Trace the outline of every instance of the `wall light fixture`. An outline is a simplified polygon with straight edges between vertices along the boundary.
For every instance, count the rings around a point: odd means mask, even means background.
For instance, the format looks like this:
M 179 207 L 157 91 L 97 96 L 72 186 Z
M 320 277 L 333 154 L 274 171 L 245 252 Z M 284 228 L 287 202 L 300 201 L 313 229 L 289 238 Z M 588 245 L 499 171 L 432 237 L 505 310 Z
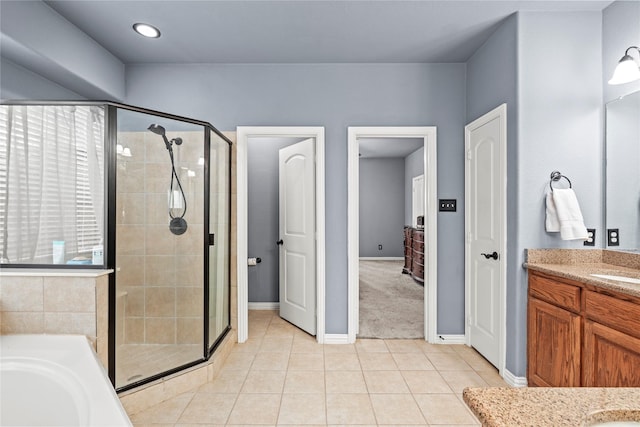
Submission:
M 625 55 L 620 59 L 612 77 L 608 82 L 611 85 L 615 85 L 627 83 L 640 79 L 640 66 L 633 57 L 629 54 L 632 49 L 636 50 L 640 57 L 640 49 L 636 46 L 631 46 L 625 51 Z

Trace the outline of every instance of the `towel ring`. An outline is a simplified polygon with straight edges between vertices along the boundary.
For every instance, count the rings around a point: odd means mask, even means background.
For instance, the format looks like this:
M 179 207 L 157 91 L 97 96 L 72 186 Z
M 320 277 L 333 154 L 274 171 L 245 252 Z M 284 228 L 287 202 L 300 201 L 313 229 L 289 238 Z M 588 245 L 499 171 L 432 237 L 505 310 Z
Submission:
M 559 171 L 553 171 L 550 176 L 550 180 L 549 185 L 552 192 L 554 189 L 552 185 L 553 182 L 558 181 L 562 178 L 566 179 L 569 184 L 569 188 L 572 188 L 572 184 L 570 180 L 566 176 L 562 175 Z

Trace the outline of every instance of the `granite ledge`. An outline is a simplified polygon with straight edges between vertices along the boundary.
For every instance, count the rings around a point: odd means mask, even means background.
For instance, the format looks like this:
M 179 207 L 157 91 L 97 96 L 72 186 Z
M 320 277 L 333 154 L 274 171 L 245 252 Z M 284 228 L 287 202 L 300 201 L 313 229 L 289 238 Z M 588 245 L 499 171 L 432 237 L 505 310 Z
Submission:
M 534 426 L 541 427 L 572 427 L 585 426 L 597 421 L 640 421 L 640 388 L 539 388 L 466 388 L 463 392 L 463 399 L 482 424 L 487 427 Z

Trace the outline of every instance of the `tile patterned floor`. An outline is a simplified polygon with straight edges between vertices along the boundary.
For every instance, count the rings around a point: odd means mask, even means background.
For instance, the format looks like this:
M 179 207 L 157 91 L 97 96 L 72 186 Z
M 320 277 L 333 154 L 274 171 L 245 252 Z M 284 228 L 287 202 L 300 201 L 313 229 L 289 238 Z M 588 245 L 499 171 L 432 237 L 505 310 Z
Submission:
M 469 386 L 506 386 L 496 369 L 469 347 L 458 345 L 433 345 L 420 340 L 359 340 L 353 345 L 318 345 L 314 339 L 281 319 L 273 311 L 249 311 L 249 341 L 235 347 L 217 379 L 130 417 L 136 427 L 170 427 L 244 425 L 292 426 L 389 425 L 409 425 L 470 426 L 479 424 L 463 402 L 461 395 L 463 388 Z

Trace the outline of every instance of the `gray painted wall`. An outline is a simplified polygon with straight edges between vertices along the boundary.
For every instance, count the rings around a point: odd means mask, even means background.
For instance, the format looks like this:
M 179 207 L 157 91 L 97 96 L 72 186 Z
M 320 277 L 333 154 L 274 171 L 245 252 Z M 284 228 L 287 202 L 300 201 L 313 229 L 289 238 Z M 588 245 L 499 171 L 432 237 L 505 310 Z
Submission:
M 279 238 L 279 158 L 278 150 L 297 142 L 300 138 L 261 138 L 250 138 L 247 145 L 248 195 L 248 257 L 261 257 L 262 262 L 256 266 L 248 267 L 248 302 L 279 302 L 279 251 L 276 242 Z
M 405 157 L 404 161 L 405 165 L 404 190 L 404 225 L 413 225 L 412 211 L 413 183 L 412 181 L 414 177 L 424 174 L 424 148 L 420 148 L 412 153 Z
M 526 248 L 583 248 L 582 241 L 562 241 L 557 234 L 544 232 L 544 198 L 548 188 L 550 171 L 558 170 L 570 178 L 580 204 L 586 226 L 599 228 L 603 222 L 602 207 L 603 115 L 602 62 L 602 15 L 596 12 L 556 13 L 529 12 L 519 14 L 519 119 L 518 142 L 518 249 L 515 268 L 524 262 L 523 253 Z M 517 314 L 513 319 L 515 327 L 515 359 L 510 361 L 509 369 L 518 376 L 526 373 L 526 303 L 527 273 L 520 267 L 514 286 L 518 293 L 513 308 Z
M 404 187 L 405 167 L 403 158 L 380 158 L 366 159 L 359 159 L 359 257 L 404 257 L 403 238 L 405 196 Z M 378 245 L 382 245 L 382 250 L 378 250 Z
M 621 85 L 608 85 L 607 82 L 611 77 L 616 66 L 628 47 L 633 46 L 640 46 L 640 1 L 615 1 L 603 11 L 602 40 L 603 77 L 602 82 L 604 90 L 604 101 L 608 102 L 621 96 L 635 91 L 640 90 L 640 81 L 633 82 Z M 638 52 L 629 52 L 634 59 L 638 60 Z
M 81 100 L 85 98 L 80 95 L 41 76 L 26 69 L 3 57 L 0 57 L 0 99 L 8 100 L 12 99 L 16 100 L 21 99 L 58 100 Z
M 526 349 L 526 325 L 521 322 L 522 312 L 526 307 L 516 303 L 521 300 L 523 290 L 515 277 L 521 268 L 518 262 L 519 254 L 517 230 L 518 218 L 517 193 L 518 171 L 518 86 L 518 15 L 514 14 L 508 18 L 470 59 L 467 64 L 467 122 L 470 123 L 503 103 L 507 103 L 507 198 L 508 202 L 507 221 L 507 348 L 506 367 L 515 374 L 526 354 L 522 352 L 523 340 Z M 525 372 L 520 371 L 519 376 Z
M 463 199 L 463 129 L 465 122 L 465 64 L 197 64 L 149 64 L 127 66 L 127 103 L 152 108 L 209 121 L 221 130 L 232 130 L 239 125 L 325 126 L 326 144 L 326 267 L 327 333 L 347 333 L 347 126 L 438 126 L 438 191 L 443 197 Z M 454 214 L 438 215 L 438 234 L 449 238 L 440 240 L 438 247 L 439 264 L 438 272 L 439 282 L 447 284 L 439 289 L 438 333 L 464 333 L 464 285 L 462 262 L 450 262 L 463 259 L 463 215 L 461 210 Z

